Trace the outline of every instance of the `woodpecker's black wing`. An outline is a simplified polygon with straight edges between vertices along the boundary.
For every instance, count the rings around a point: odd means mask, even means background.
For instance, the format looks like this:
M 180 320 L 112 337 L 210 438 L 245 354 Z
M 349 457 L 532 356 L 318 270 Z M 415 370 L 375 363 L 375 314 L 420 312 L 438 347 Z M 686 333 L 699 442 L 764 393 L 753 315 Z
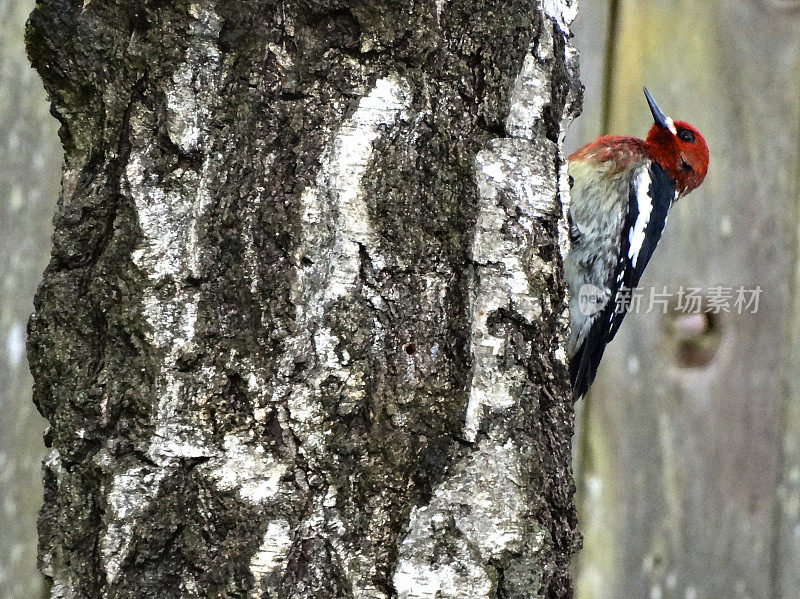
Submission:
M 586 394 L 594 379 L 607 344 L 614 338 L 630 306 L 632 290 L 636 288 L 662 234 L 669 209 L 675 197 L 674 183 L 659 164 L 652 162 L 633 172 L 629 186 L 627 209 L 620 236 L 620 249 L 616 271 L 608 286 L 611 298 L 593 321 L 589 331 L 570 362 L 570 372 L 573 388 L 573 396 L 576 400 Z

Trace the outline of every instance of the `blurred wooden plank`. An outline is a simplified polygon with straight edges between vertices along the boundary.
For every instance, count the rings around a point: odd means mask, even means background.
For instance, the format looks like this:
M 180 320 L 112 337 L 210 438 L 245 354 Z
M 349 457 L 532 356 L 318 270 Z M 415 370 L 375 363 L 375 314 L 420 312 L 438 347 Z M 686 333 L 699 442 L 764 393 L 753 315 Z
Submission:
M 572 31 L 574 35 L 573 44 L 579 49 L 581 81 L 584 86 L 584 98 L 581 116 L 573 122 L 567 133 L 564 145 L 564 151 L 567 156 L 591 139 L 601 134 L 602 82 L 605 57 L 606 31 L 608 19 L 608 0 L 584 0 L 580 5 L 578 15 L 572 25 Z
M 58 123 L 51 115 L 40 80 L 29 66 L 23 43 L 24 22 L 35 4 L 33 0 L 0 1 L 0 257 L 0 415 L 0 597 L 11 599 L 35 598 L 41 594 L 41 576 L 36 568 L 36 518 L 42 501 L 41 462 L 44 452 L 42 437 L 44 422 L 31 401 L 31 379 L 25 354 L 26 323 L 32 309 L 32 298 L 49 257 L 52 218 L 60 179 L 61 149 L 57 134 Z
M 777 582 L 775 596 L 787 599 L 800 599 L 800 165 L 796 164 L 793 173 L 789 164 L 786 178 L 794 180 L 795 209 L 787 215 L 787 226 L 792 229 L 793 252 L 795 260 L 794 275 L 790 281 L 790 310 L 785 320 L 785 328 L 782 340 L 786 345 L 784 375 L 785 389 L 783 401 L 783 444 L 782 477 L 778 492 L 778 503 L 776 511 L 778 525 L 775 562 Z M 800 67 L 795 65 L 793 80 L 800 79 L 797 73 Z M 800 4 L 797 0 L 790 0 L 796 10 Z
M 657 313 L 631 315 L 611 347 L 587 405 L 586 492 L 583 528 L 588 547 L 580 562 L 580 597 L 739 598 L 800 597 L 800 498 L 798 386 L 800 310 L 793 298 L 797 268 L 798 166 L 800 162 L 800 24 L 797 13 L 777 8 L 778 3 L 758 0 L 656 1 L 623 1 L 611 129 L 614 133 L 644 135 L 651 121 L 640 91 L 645 83 L 668 114 L 696 125 L 705 134 L 712 152 L 712 166 L 706 184 L 674 209 L 665 237 L 642 285 L 660 287 L 763 287 L 758 314 L 721 314 L 721 343 L 712 363 L 704 368 L 682 368 L 675 360 L 674 341 L 661 328 L 665 318 Z
M 606 537 L 613 529 L 605 525 L 609 514 L 604 511 L 605 503 L 597 500 L 596 493 L 591 492 L 599 486 L 598 474 L 608 470 L 595 460 L 602 460 L 604 455 L 601 451 L 587 451 L 588 431 L 593 430 L 600 431 L 590 422 L 591 412 L 584 409 L 588 402 L 584 401 L 576 405 L 576 428 L 573 443 L 576 485 L 576 503 L 579 513 L 580 529 L 584 539 L 583 549 L 577 556 L 573 566 L 576 578 L 576 597 L 586 599 L 597 597 L 619 597 L 614 576 L 616 553 L 608 549 L 614 546 L 614 539 Z M 581 115 L 570 127 L 564 143 L 564 153 L 568 155 L 602 133 L 603 80 L 609 17 L 609 0 L 586 0 L 581 3 L 578 15 L 571 28 L 575 36 L 573 42 L 580 52 L 581 81 L 584 85 L 583 106 Z

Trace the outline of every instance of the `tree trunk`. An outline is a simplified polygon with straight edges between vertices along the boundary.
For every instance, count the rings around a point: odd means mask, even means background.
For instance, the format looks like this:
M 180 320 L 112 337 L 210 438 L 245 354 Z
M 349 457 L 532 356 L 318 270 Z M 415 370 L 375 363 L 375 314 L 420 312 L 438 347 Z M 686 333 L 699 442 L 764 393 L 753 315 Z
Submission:
M 41 0 L 30 19 L 26 44 L 52 100 L 66 154 L 52 260 L 36 299 L 29 344 L 37 404 L 49 422 L 40 558 L 55 597 L 346 597 L 369 598 L 570 597 L 568 565 L 577 544 L 570 448 L 573 415 L 564 362 L 565 297 L 561 273 L 562 191 L 567 188 L 559 144 L 580 85 L 566 30 L 575 12 L 569 0 L 446 3 L 364 2 L 162 2 Z

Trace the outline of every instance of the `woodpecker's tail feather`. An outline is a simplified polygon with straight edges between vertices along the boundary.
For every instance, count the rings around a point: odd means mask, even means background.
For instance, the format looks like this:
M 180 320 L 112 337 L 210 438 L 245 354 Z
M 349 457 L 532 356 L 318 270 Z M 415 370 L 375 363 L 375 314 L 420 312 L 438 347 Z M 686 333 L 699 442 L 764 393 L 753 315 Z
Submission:
M 570 377 L 573 389 L 573 401 L 580 399 L 586 394 L 594 379 L 609 339 L 609 321 L 614 312 L 607 306 L 598 317 L 592 325 L 582 344 L 570 361 L 569 368 Z

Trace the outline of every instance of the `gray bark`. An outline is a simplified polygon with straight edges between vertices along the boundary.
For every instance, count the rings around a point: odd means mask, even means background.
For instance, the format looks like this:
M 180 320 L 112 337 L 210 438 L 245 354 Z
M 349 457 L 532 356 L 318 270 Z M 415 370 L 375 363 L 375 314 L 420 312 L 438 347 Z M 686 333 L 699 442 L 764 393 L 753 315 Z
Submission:
M 560 268 L 565 171 L 559 145 L 578 90 L 575 58 L 566 41 L 574 9 L 568 0 L 452 3 L 218 2 L 183 3 L 43 0 L 31 17 L 27 45 L 59 117 L 66 158 L 51 264 L 36 298 L 30 347 L 37 405 L 49 421 L 40 558 L 55 597 L 570 597 L 568 565 L 577 544 L 570 452 L 573 417 L 564 364 L 565 300 Z

